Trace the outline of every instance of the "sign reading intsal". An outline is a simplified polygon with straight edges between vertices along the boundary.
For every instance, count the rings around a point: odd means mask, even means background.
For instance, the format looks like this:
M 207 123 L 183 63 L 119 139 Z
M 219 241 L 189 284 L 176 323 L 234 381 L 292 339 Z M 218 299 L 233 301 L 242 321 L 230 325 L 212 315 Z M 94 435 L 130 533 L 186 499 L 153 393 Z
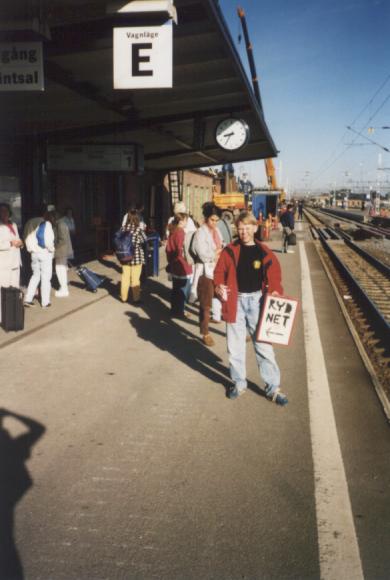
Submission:
M 263 306 L 261 318 L 257 333 L 256 340 L 260 342 L 266 342 L 284 345 L 288 345 L 290 340 L 298 304 L 298 300 L 280 296 L 267 295 Z
M 0 91 L 40 91 L 44 90 L 44 82 L 42 52 L 42 42 L 13 42 L 11 43 L 0 43 Z
M 113 32 L 114 79 L 114 89 L 172 88 L 172 21 L 169 20 L 161 26 L 146 26 L 115 28 Z

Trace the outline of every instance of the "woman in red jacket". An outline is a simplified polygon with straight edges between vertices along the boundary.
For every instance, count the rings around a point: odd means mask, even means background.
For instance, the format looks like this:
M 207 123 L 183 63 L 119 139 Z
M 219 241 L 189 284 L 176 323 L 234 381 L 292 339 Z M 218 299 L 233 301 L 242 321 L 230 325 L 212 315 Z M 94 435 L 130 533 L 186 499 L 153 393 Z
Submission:
M 166 251 L 168 262 L 168 269 L 172 279 L 171 306 L 171 316 L 178 318 L 188 318 L 189 316 L 185 311 L 185 303 L 187 302 L 191 286 L 191 281 L 192 267 L 186 260 L 184 256 L 185 227 L 187 223 L 188 215 L 184 213 L 177 213 L 169 226 L 170 232 L 166 247 Z

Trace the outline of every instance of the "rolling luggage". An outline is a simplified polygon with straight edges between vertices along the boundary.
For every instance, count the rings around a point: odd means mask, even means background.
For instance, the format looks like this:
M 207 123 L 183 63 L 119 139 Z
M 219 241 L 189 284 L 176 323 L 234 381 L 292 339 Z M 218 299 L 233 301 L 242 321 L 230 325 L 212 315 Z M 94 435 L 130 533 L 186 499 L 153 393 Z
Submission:
M 296 246 L 296 234 L 293 232 L 288 235 L 288 245 L 294 246 L 295 244 Z
M 1 287 L 1 322 L 2 326 L 5 331 L 16 331 L 24 329 L 24 316 L 23 293 L 19 288 L 11 287 Z
M 100 285 L 101 286 L 105 280 L 105 277 L 99 275 L 87 268 L 82 266 L 76 269 L 77 273 L 81 279 L 85 282 L 87 289 L 95 293 Z

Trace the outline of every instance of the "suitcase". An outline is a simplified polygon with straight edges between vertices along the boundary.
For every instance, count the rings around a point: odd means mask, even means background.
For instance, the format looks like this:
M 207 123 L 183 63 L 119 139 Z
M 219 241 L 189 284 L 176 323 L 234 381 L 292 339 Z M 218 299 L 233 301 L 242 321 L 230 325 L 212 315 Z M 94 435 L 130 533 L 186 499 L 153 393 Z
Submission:
M 93 292 L 97 292 L 98 287 L 105 281 L 105 277 L 97 274 L 91 270 L 85 267 L 79 267 L 76 271 L 80 278 L 85 282 L 87 289 Z
M 16 331 L 24 329 L 24 316 L 23 293 L 19 288 L 11 287 L 1 287 L 1 322 L 2 326 L 5 331 Z
M 295 244 L 296 246 L 296 234 L 292 232 L 288 236 L 288 245 L 294 246 Z

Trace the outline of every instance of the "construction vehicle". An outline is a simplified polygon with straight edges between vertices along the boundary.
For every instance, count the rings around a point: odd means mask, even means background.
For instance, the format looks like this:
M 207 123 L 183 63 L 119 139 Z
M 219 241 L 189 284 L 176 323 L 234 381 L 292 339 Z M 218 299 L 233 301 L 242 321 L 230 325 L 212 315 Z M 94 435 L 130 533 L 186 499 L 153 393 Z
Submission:
M 215 185 L 215 190 L 213 193 L 213 203 L 222 210 L 222 217 L 231 224 L 238 213 L 246 208 L 246 203 L 245 194 L 239 191 L 237 181 L 234 174 L 234 170 L 232 164 L 225 164 L 222 170 L 216 178 L 217 183 L 219 180 L 219 187 Z

